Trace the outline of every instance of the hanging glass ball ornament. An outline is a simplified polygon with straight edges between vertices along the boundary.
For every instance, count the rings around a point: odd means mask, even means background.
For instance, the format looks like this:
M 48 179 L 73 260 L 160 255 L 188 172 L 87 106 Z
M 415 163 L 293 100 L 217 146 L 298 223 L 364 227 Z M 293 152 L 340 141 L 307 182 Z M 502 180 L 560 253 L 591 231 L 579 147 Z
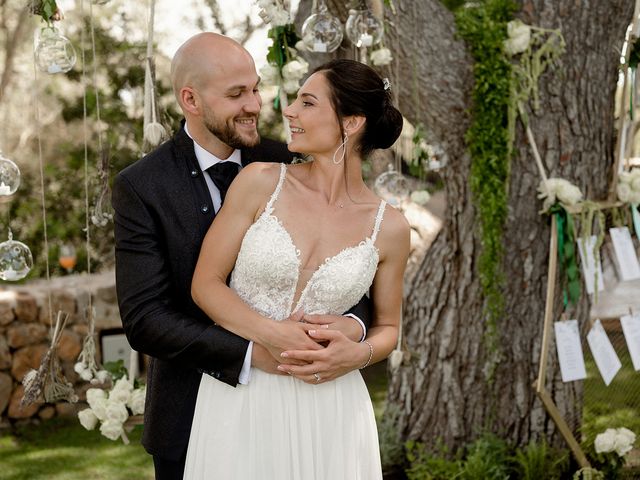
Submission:
M 358 48 L 367 47 L 367 48 L 377 44 L 381 41 L 383 34 L 383 27 L 382 23 L 366 6 L 363 1 L 357 10 L 353 9 L 349 11 L 349 15 L 345 27 L 346 34 L 350 41 Z
M 326 5 L 325 0 L 318 0 L 317 8 L 314 11 L 305 21 L 302 27 L 302 33 L 303 41 L 308 50 L 313 52 L 328 53 L 333 52 L 338 48 L 342 41 L 343 37 L 343 32 L 342 25 L 339 19 L 329 13 Z
M 389 164 L 388 170 L 377 177 L 374 184 L 374 190 L 376 194 L 385 200 L 391 205 L 395 206 L 399 205 L 408 198 L 410 193 L 408 183 L 404 175 L 394 169 L 393 165 Z
M 14 194 L 20 185 L 21 177 L 20 171 L 17 165 L 11 160 L 6 157 L 0 152 L 0 200 Z
M 46 27 L 41 30 L 35 51 L 36 66 L 43 72 L 51 74 L 60 73 L 65 73 L 71 70 L 76 62 L 76 52 L 71 42 L 64 36 L 60 34 L 57 28 L 53 27 Z
M 0 243 L 0 279 L 10 281 L 15 281 L 23 279 L 29 272 L 33 266 L 33 259 L 30 249 L 23 243 L 18 241 L 14 241 L 11 230 L 9 230 L 8 239 L 7 241 Z

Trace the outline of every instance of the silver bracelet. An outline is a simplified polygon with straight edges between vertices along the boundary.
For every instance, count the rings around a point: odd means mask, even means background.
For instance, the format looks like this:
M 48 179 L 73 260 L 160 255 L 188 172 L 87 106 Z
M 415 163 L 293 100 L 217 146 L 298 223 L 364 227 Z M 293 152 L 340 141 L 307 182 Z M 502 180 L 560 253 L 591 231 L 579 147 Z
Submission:
M 364 365 L 359 368 L 362 369 L 363 369 L 367 367 L 370 363 L 372 359 L 373 353 L 373 347 L 371 343 L 364 339 L 362 343 L 366 343 L 369 347 L 369 355 L 368 359 Z

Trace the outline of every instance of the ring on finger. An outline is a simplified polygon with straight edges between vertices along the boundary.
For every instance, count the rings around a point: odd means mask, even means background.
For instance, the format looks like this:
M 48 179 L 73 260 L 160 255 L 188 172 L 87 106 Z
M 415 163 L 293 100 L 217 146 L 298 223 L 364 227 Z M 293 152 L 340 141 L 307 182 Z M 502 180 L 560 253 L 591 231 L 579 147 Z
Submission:
M 319 383 L 321 381 L 321 377 L 320 377 L 319 373 L 314 373 L 313 376 L 315 377 L 316 383 Z

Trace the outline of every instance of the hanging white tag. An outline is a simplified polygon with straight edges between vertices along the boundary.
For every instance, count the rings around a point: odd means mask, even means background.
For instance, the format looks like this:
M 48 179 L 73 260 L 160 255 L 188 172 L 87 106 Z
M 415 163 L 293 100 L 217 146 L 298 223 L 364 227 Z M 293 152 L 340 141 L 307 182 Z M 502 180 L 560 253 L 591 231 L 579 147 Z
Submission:
M 585 282 L 586 289 L 589 294 L 593 294 L 596 280 L 597 280 L 597 290 L 600 291 L 604 290 L 603 273 L 600 258 L 596 259 L 594 253 L 594 246 L 597 240 L 597 236 L 591 236 L 584 239 L 579 239 L 577 243 L 580 256 L 582 269 Z
M 555 322 L 554 327 L 556 338 L 556 344 L 562 379 L 563 382 L 569 382 L 586 378 L 586 372 L 582 348 L 580 338 L 579 328 L 577 320 L 562 321 Z
M 313 46 L 313 51 L 315 52 L 326 53 L 327 51 L 327 44 L 322 42 L 315 42 Z
M 640 369 L 640 315 L 627 315 L 620 318 L 623 332 L 631 358 L 634 370 L 639 371 Z
M 609 385 L 621 367 L 621 363 L 602 325 L 598 318 L 587 336 L 587 340 L 593 357 L 603 379 L 605 385 Z
M 631 237 L 628 227 L 613 228 L 609 229 L 614 249 L 621 278 L 622 281 L 632 280 L 640 278 L 640 266 Z

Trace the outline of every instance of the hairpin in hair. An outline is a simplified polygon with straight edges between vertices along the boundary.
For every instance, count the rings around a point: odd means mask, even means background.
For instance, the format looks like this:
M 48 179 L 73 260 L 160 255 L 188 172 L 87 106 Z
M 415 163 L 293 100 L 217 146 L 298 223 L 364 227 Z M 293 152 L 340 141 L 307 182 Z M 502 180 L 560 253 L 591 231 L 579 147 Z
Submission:
M 383 87 L 385 91 L 389 91 L 391 87 L 391 84 L 389 79 L 385 77 L 383 80 Z

